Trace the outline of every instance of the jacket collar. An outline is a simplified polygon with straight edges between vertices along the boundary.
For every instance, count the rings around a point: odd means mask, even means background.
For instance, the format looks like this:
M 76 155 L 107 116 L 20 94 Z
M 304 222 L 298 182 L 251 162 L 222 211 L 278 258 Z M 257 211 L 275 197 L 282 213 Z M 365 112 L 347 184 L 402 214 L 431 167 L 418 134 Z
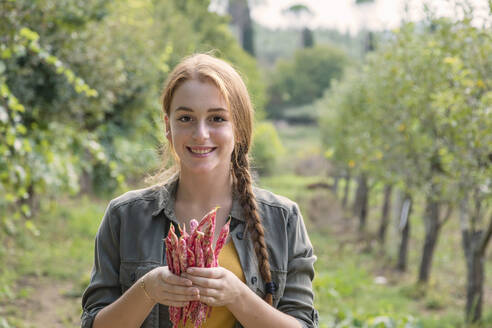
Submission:
M 152 217 L 157 217 L 161 211 L 164 211 L 166 217 L 173 221 L 178 222 L 176 218 L 174 209 L 176 193 L 177 188 L 179 179 L 179 175 L 175 174 L 162 186 L 157 189 L 156 193 L 156 197 L 158 205 L 157 209 L 152 212 Z M 245 221 L 242 207 L 240 204 L 238 197 L 234 193 L 233 200 L 230 215 L 231 217 L 240 221 Z

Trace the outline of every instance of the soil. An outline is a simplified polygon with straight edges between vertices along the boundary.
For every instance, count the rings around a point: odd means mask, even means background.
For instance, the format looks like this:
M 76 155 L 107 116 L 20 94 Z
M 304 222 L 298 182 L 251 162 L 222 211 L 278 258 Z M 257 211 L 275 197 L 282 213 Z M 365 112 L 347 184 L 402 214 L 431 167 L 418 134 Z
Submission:
M 25 328 L 44 327 L 61 328 L 80 327 L 81 301 L 81 297 L 73 292 L 73 283 L 67 281 L 55 280 L 44 277 L 34 277 L 30 276 L 25 278 L 19 283 L 17 288 L 24 297 L 0 305 L 0 317 L 15 318 L 14 327 Z

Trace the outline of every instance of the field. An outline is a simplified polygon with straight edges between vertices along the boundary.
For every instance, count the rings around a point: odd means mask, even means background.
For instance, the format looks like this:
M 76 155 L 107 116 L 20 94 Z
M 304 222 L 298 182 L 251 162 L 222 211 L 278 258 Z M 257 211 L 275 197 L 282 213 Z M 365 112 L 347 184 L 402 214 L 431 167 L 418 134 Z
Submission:
M 343 210 L 337 197 L 327 189 L 307 189 L 308 185 L 319 182 L 333 183 L 326 175 L 327 168 L 320 159 L 319 131 L 314 127 L 282 127 L 278 128 L 286 150 L 278 175 L 259 178 L 259 185 L 299 202 L 317 256 L 315 281 L 316 306 L 320 313 L 320 327 L 426 327 L 453 328 L 464 327 L 463 320 L 465 293 L 465 268 L 457 217 L 453 217 L 443 228 L 436 251 L 429 286 L 415 285 L 423 236 L 422 199 L 417 199 L 411 222 L 412 226 L 408 272 L 400 273 L 394 270 L 396 255 L 396 228 L 391 224 L 385 248 L 381 249 L 372 237 L 379 221 L 381 186 L 375 184 L 371 191 L 368 235 L 362 239 L 357 237 L 355 220 L 348 210 Z M 27 236 L 8 245 L 9 263 L 1 272 L 2 281 L 11 283 L 9 288 L 2 291 L 3 300 L 0 306 L 0 327 L 78 327 L 80 323 L 80 296 L 88 282 L 93 254 L 93 239 L 109 199 L 96 199 L 84 196 L 45 204 L 44 213 L 36 222 L 40 236 Z M 492 255 L 489 248 L 486 271 L 483 327 L 492 327 Z

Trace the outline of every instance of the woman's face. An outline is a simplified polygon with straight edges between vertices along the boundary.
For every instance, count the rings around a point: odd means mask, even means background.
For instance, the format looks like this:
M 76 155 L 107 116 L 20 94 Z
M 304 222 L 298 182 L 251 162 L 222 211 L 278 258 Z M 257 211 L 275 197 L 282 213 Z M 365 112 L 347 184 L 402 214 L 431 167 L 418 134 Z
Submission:
M 218 174 L 229 172 L 231 155 L 234 147 L 234 134 L 230 111 L 224 98 L 217 87 L 212 82 L 203 82 L 193 79 L 185 82 L 176 89 L 171 102 L 170 115 L 165 117 L 167 137 L 179 158 L 181 172 L 185 174 Z

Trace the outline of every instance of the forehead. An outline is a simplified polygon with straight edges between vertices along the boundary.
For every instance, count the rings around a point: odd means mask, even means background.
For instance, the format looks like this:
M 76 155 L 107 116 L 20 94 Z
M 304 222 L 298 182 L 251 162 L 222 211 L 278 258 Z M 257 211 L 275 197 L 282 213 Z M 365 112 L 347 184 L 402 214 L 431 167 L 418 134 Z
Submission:
M 171 103 L 171 112 L 173 112 L 179 107 L 186 107 L 196 111 L 207 110 L 211 108 L 223 108 L 228 110 L 226 100 L 216 85 L 209 81 L 201 81 L 196 79 L 192 79 L 186 81 L 179 86 L 178 86 L 173 95 Z

